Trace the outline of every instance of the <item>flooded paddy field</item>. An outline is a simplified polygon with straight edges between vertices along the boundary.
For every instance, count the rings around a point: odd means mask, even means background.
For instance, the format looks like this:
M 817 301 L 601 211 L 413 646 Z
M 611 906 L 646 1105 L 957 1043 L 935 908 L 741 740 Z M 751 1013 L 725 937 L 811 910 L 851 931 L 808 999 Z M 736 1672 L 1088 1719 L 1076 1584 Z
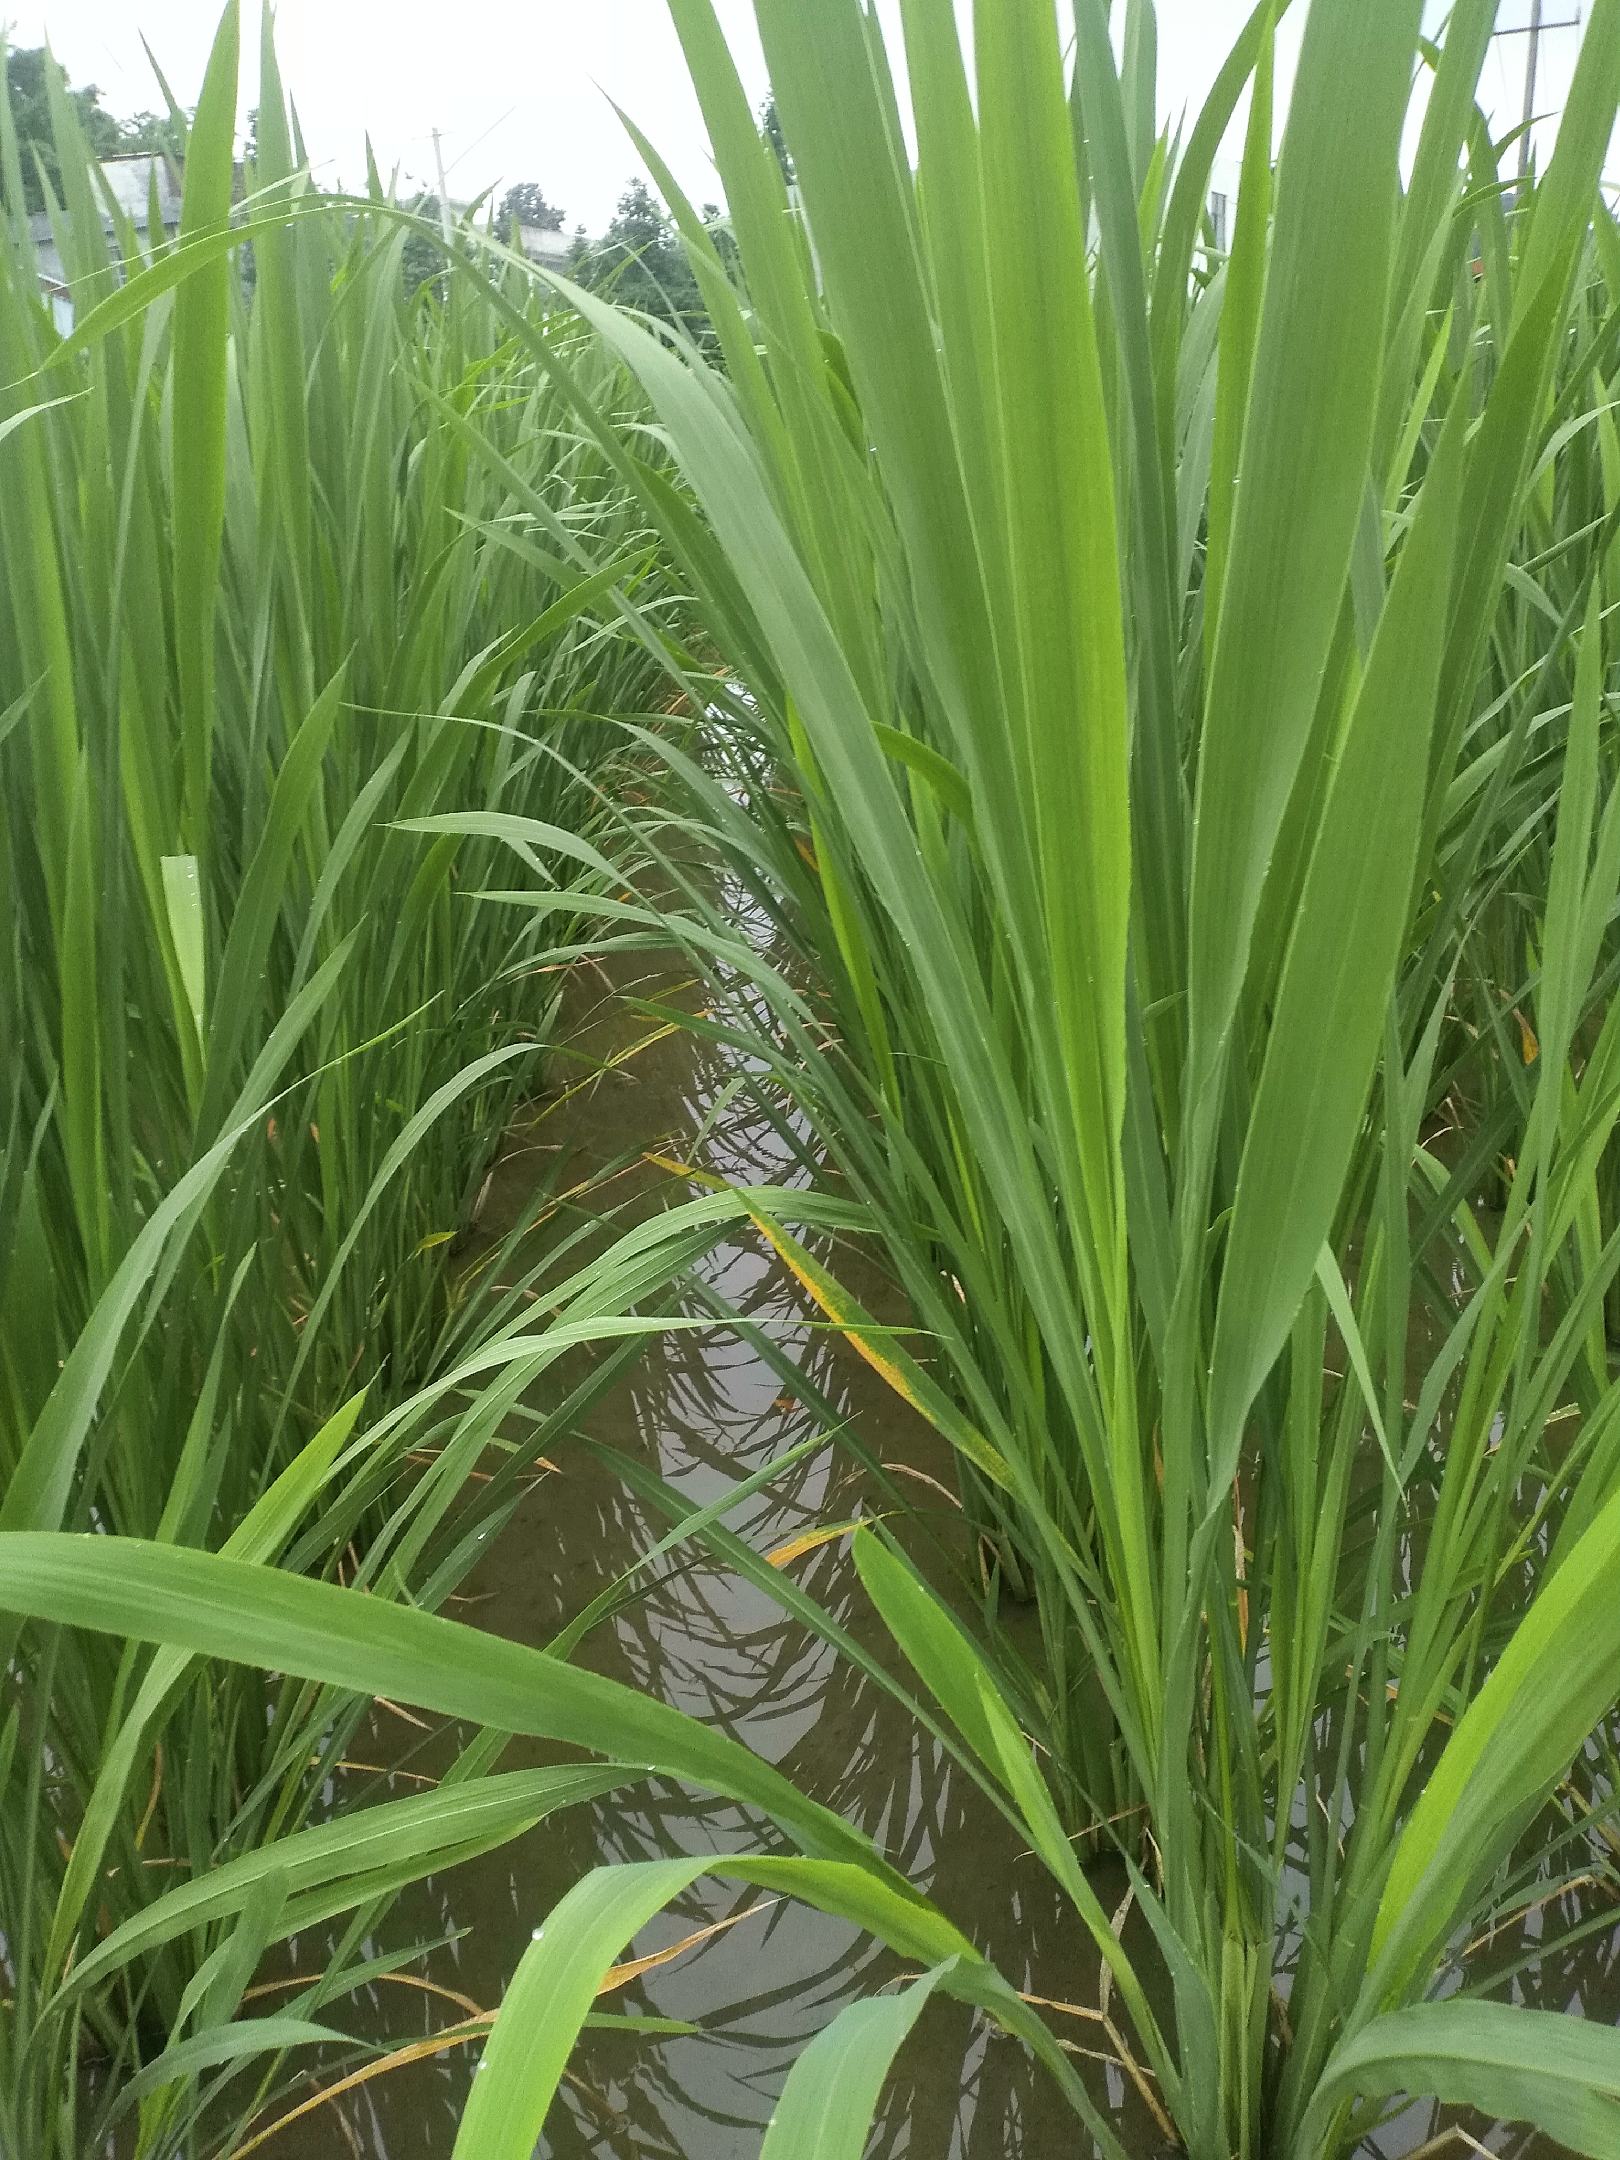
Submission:
M 1048 2012 L 1136 2160 L 1175 2154 L 1149 2092 L 1095 2023 L 1099 1960 L 1052 1878 L 944 1752 L 880 1687 L 710 1553 L 690 1544 L 662 1557 L 575 1652 L 586 1664 L 729 1733 L 870 1834 L 1024 1989 L 1055 2007 Z M 786 1456 L 790 1465 L 726 1517 L 726 1527 L 780 1564 L 870 1650 L 881 1643 L 842 1538 L 814 1541 L 829 1527 L 882 1511 L 887 1481 L 900 1480 L 911 1516 L 936 1537 L 942 1577 L 963 1546 L 948 1449 L 824 1324 L 804 1290 L 762 1239 L 748 1232 L 717 1246 L 701 1267 L 692 1312 L 722 1305 L 755 1333 L 716 1323 L 659 1337 L 590 1417 L 584 1438 L 650 1469 L 694 1511 Z M 842 2006 L 900 1977 L 902 1963 L 851 1926 L 800 1904 L 717 1882 L 699 1884 L 639 1937 L 603 2010 L 700 2027 L 675 2036 L 587 2032 L 539 2148 L 553 2160 L 752 2160 L 794 2057 Z M 417 1969 L 429 1987 L 379 1986 L 356 2002 L 353 2022 L 408 2056 L 472 2008 L 492 2010 L 535 1927 L 592 1865 L 747 1848 L 760 1831 L 734 1806 L 653 1780 L 555 1817 L 516 1843 L 408 1892 L 386 1919 L 382 1942 L 440 1941 Z M 609 1179 L 621 1206 L 656 1205 L 669 1174 L 640 1155 L 686 1156 L 682 1143 L 701 1133 L 701 1162 L 736 1183 L 787 1181 L 782 1142 L 730 1087 L 732 1070 L 689 1034 L 654 1034 L 607 993 L 576 1024 L 573 1049 L 601 1072 L 518 1130 L 485 1204 L 489 1229 L 518 1214 L 540 1169 L 558 1191 Z M 451 1609 L 482 1627 L 545 1647 L 669 1531 L 669 1516 L 631 1490 L 611 1464 L 579 1444 L 556 1453 Z M 907 2044 L 885 2098 L 875 2160 L 1084 2160 L 1090 2143 L 1038 2065 L 959 2004 L 937 2001 Z M 264 2149 L 276 2160 L 447 2160 L 476 2067 L 478 2043 L 416 2054 L 291 2124 Z M 1620 2011 L 1620 1930 L 1600 1926 L 1574 1947 L 1536 1958 L 1539 1939 L 1602 1916 L 1603 1891 L 1589 1915 L 1569 1896 L 1484 1949 L 1503 1965 L 1531 1957 L 1517 1996 L 1613 2019 Z M 1508 2160 L 1558 2160 L 1565 2149 L 1544 2136 L 1457 2117 L 1423 2102 L 1363 2145 L 1364 2160 L 1487 2152 Z M 442 1760 L 441 1735 L 381 1710 L 363 1752 L 394 1764 L 386 1789 L 401 1796 Z M 894 1294 L 857 1254 L 840 1268 L 873 1312 Z M 1124 1868 L 1107 1862 L 1093 1874 L 1111 1909 L 1129 1907 Z M 515 1742 L 508 1766 L 544 1758 Z M 802 1400 L 781 1360 L 803 1368 Z

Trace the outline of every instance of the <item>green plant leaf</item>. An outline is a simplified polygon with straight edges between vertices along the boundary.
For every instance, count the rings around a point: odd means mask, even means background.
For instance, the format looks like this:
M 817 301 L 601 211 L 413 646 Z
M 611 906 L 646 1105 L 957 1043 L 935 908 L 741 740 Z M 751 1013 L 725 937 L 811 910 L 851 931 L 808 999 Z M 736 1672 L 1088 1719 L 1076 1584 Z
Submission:
M 1429 2096 L 1494 2117 L 1530 2123 L 1569 2150 L 1603 2160 L 1620 2148 L 1620 2034 L 1595 2020 L 1486 2002 L 1459 1999 L 1413 2005 L 1375 2019 L 1340 2046 L 1328 2068 L 1320 2100 L 1321 2112 L 1357 2093 L 1369 2097 Z

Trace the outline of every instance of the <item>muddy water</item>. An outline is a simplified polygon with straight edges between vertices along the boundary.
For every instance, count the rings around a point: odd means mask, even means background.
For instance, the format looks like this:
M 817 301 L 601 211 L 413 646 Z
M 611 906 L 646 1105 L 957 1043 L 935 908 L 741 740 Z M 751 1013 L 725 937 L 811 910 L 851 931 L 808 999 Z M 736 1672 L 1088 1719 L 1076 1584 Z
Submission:
M 750 1586 L 688 1551 L 583 1646 L 586 1663 L 727 1731 L 870 1832 L 911 1876 L 948 1897 L 953 1915 L 1032 1988 L 1095 1997 L 1095 1954 L 1071 1962 L 1075 1934 L 1045 1873 L 895 1704 Z M 590 2034 L 546 2133 L 556 2160 L 752 2157 L 793 2057 L 842 2004 L 880 1986 L 902 1968 L 852 1928 L 809 1909 L 717 1883 L 700 1887 L 636 1942 L 639 1955 L 729 1921 L 703 1945 L 625 1988 L 607 2007 L 701 2024 L 703 2034 L 672 2039 Z M 535 1925 L 591 1863 L 744 1848 L 759 1832 L 737 1809 L 666 1786 L 638 1786 L 551 1822 L 502 1852 L 442 1878 L 394 1908 L 389 1939 L 457 1935 L 420 1969 L 437 1986 L 492 2007 Z M 648 1464 L 697 1507 L 819 1430 L 822 1421 L 734 1329 L 665 1338 L 588 1423 L 593 1435 Z M 559 1453 L 455 1608 L 462 1618 L 543 1645 L 668 1528 L 582 1451 Z M 929 2160 L 1019 2152 L 1080 2153 L 1073 2119 L 1017 2047 L 987 2034 L 956 2005 L 934 2007 L 888 2097 L 883 2152 Z M 644 1146 L 679 1151 L 710 1118 L 727 1076 L 684 1036 L 629 1059 L 517 1136 L 487 1213 L 492 1228 L 514 1209 L 539 1168 L 568 1188 Z M 746 1237 L 719 1245 L 698 1271 L 706 1287 L 774 1340 L 948 1537 L 954 1512 L 938 1444 L 876 1377 L 822 1331 L 798 1286 L 763 1244 Z M 460 2049 L 398 2070 L 288 2129 L 269 2149 L 291 2160 L 446 2160 L 473 2065 Z M 863 1473 L 835 1443 L 805 1457 L 730 1518 L 728 1526 L 766 1553 L 872 1504 Z M 732 1106 L 705 1131 L 701 1159 L 732 1179 L 785 1180 L 793 1174 L 772 1135 Z M 789 1562 L 797 1580 L 859 1634 L 867 1620 L 841 1540 Z M 402 2046 L 457 2017 L 445 1998 L 389 1986 L 368 2005 L 376 2030 Z M 1092 2063 L 1099 2100 L 1141 2122 L 1140 2150 L 1155 2153 L 1163 2141 L 1116 2066 Z M 619 1053 L 638 1032 L 610 1009 L 581 1026 L 574 1045 L 583 1059 Z M 432 1765 L 432 1744 L 385 1720 L 371 1743 L 401 1761 L 394 1789 L 409 1790 L 413 1747 Z M 634 1212 L 638 1185 L 654 1205 L 666 1175 L 648 1167 L 614 1179 L 613 1197 Z
M 1096 2002 L 1097 1962 L 1043 1870 L 890 1698 L 719 1565 L 686 1552 L 578 1653 L 594 1667 L 727 1731 L 872 1834 L 1020 1984 L 1048 1998 Z M 594 2032 L 579 2050 L 541 2151 L 563 2160 L 751 2160 L 795 2053 L 842 2005 L 893 1978 L 898 1965 L 848 1926 L 805 1908 L 718 1883 L 699 1887 L 636 1942 L 641 1956 L 723 1923 L 707 1940 L 626 1985 L 605 2008 L 690 2022 L 703 2031 L 673 2038 Z M 550 1822 L 506 1850 L 440 1878 L 394 1908 L 386 1941 L 450 1937 L 418 1970 L 464 2003 L 493 2007 L 530 1934 L 562 1892 L 594 1863 L 741 1848 L 758 1832 L 735 1808 L 661 1785 L 635 1787 Z M 749 1341 L 720 1328 L 665 1338 L 589 1422 L 593 1434 L 656 1469 L 693 1506 L 705 1504 L 815 1431 L 819 1422 Z M 724 1098 L 729 1074 L 688 1038 L 674 1037 L 617 1066 L 517 1137 L 489 1211 L 494 1223 L 534 1180 L 539 1153 L 565 1188 L 647 1146 L 679 1151 L 702 1129 L 702 1159 L 739 1181 L 785 1177 L 779 1142 Z M 954 2005 L 935 2003 L 902 2054 L 873 2151 L 882 2160 L 1085 2160 L 1092 2143 L 1024 2054 Z M 543 1645 L 668 1527 L 582 1450 L 561 1451 L 468 1587 L 462 1618 Z M 954 1513 L 937 1444 L 872 1373 L 817 1328 L 800 1290 L 765 1248 L 745 1237 L 717 1247 L 701 1271 L 704 1283 L 793 1357 L 946 1542 Z M 476 2052 L 459 2047 L 394 2070 L 288 2129 L 269 2147 L 270 2160 L 448 2160 Z M 828 1446 L 798 1462 L 732 1517 L 729 1526 L 765 1553 L 882 1502 L 843 1450 Z M 1555 2145 L 1474 2123 L 1468 2142 L 1426 2107 L 1412 2109 L 1365 2148 L 1366 2160 L 1441 2151 L 1555 2160 Z M 1084 2052 L 1076 2060 L 1132 2152 L 1148 2160 L 1167 2150 L 1164 2133 L 1092 2025 L 1055 2020 Z M 446 1996 L 398 1985 L 376 1989 L 359 2018 L 402 2048 L 462 2014 Z M 858 1633 L 868 1624 L 842 1540 L 788 1562 L 799 1581 Z M 1542 1996 L 1614 2015 L 1613 1940 L 1602 1936 Z M 375 1734 L 402 1791 L 436 1759 L 429 1740 L 398 1724 Z M 608 1056 L 632 1039 L 617 999 L 582 1018 L 576 1046 L 583 1060 Z M 644 1166 L 615 1181 L 615 1196 L 655 1204 L 660 1172 Z M 855 1285 L 881 1311 L 881 1284 Z

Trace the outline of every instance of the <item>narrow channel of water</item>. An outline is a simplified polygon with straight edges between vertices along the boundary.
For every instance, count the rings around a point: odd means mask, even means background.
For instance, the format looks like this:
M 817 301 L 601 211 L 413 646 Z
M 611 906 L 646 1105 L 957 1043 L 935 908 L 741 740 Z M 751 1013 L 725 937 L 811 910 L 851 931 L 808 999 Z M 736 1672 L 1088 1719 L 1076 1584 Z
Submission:
M 1065 2001 L 1096 2001 L 1097 1961 L 1045 1872 L 895 1704 L 754 1590 L 711 1561 L 686 1554 L 586 1643 L 587 1663 L 729 1732 L 864 1828 L 1024 1987 Z M 701 1886 L 636 1943 L 641 1956 L 723 1923 L 704 1943 L 629 1982 L 605 2007 L 688 2021 L 704 2031 L 668 2040 L 602 2033 L 586 2036 L 541 2150 L 553 2160 L 751 2160 L 794 2054 L 843 2004 L 892 1978 L 896 1962 L 840 1921 L 726 1885 Z M 387 1923 L 391 1942 L 455 1934 L 422 1968 L 435 1986 L 491 2008 L 534 1929 L 566 1888 L 594 1863 L 745 1846 L 754 1828 L 731 1806 L 660 1785 L 631 1787 L 402 1899 Z M 816 1420 L 748 1341 L 719 1329 L 662 1339 L 591 1420 L 594 1434 L 649 1464 L 698 1507 L 812 1433 Z M 691 1037 L 673 1035 L 617 1066 L 516 1138 L 488 1210 L 497 1225 L 534 1181 L 540 1149 L 560 1189 L 643 1148 L 678 1149 L 701 1128 L 705 1161 L 739 1181 L 782 1177 L 780 1143 L 727 1095 L 732 1073 Z M 875 2160 L 1085 2160 L 1091 2143 L 1023 2053 L 953 2004 L 935 2004 L 908 2045 L 886 2098 Z M 533 1490 L 455 1609 L 479 1625 L 543 1645 L 667 1527 L 581 1451 L 570 1451 Z M 703 1280 L 787 1350 L 950 1536 L 949 1470 L 936 1440 L 871 1372 L 815 1326 L 801 1290 L 765 1246 L 745 1236 L 714 1249 Z M 477 2050 L 457 2048 L 392 2071 L 291 2127 L 266 2150 L 271 2160 L 448 2160 Z M 832 1444 L 800 1461 L 730 1521 L 765 1553 L 859 1510 L 863 1474 Z M 1416 2106 L 1365 2148 L 1367 2160 L 1434 2152 L 1554 2160 L 1562 2148 L 1516 2131 L 1460 2124 Z M 1092 2026 L 1074 2024 L 1081 2065 L 1134 2155 L 1158 2160 L 1165 2137 Z M 1548 1968 L 1540 1998 L 1612 2017 L 1620 2001 L 1614 1935 L 1604 1932 Z M 373 2031 L 404 2047 L 457 2018 L 446 1998 L 395 1985 L 373 1991 Z M 791 1561 L 798 1579 L 857 1632 L 869 1625 L 842 1540 Z M 617 1001 L 607 999 L 575 1043 L 582 1056 L 605 1057 L 630 1041 Z M 402 1726 L 376 1739 L 407 1763 L 414 1735 Z M 628 1174 L 652 1205 L 660 1171 L 645 1165 Z M 1551 1915 L 1531 1915 L 1520 1950 Z

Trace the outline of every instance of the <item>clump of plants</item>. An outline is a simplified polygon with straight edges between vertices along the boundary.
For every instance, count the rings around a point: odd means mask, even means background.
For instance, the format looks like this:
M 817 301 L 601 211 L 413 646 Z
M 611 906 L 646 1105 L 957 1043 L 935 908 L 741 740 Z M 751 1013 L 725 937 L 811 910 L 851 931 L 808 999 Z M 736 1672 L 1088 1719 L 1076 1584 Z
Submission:
M 1536 2120 L 1581 2151 L 1606 2150 L 1620 2065 L 1606 2031 L 1475 1997 L 1460 1946 L 1499 1913 L 1590 1867 L 1612 1794 L 1594 1752 L 1620 1673 L 1596 1612 L 1620 1521 L 1610 1437 L 1619 1408 L 1602 1311 L 1620 1256 L 1606 1174 L 1616 1114 L 1613 938 L 1620 832 L 1612 791 L 1613 221 L 1597 187 L 1620 91 L 1620 12 L 1594 8 L 1555 151 L 1535 185 L 1508 187 L 1476 93 L 1496 10 L 1464 3 L 1429 47 L 1415 6 L 1310 9 L 1278 158 L 1272 158 L 1275 7 L 1257 6 L 1203 109 L 1174 138 L 1158 132 L 1153 10 L 1133 6 L 1117 58 L 1104 5 L 1081 2 L 1068 54 L 1047 0 L 976 10 L 971 77 L 953 9 L 913 0 L 893 55 L 857 4 L 756 7 L 795 183 L 758 136 L 708 0 L 674 0 L 741 251 L 736 289 L 650 150 L 705 282 L 725 370 L 587 305 L 651 396 L 705 519 L 665 517 L 736 679 L 703 764 L 672 760 L 699 830 L 797 957 L 775 971 L 689 888 L 698 954 L 724 944 L 736 979 L 718 1019 L 785 1127 L 804 1117 L 857 1203 L 748 1198 L 791 1256 L 793 1225 L 860 1221 L 890 1262 L 918 1326 L 911 1357 L 823 1277 L 824 1306 L 952 1440 L 985 1567 L 983 1631 L 965 1634 L 876 1532 L 859 1538 L 862 1571 L 919 1684 L 918 1713 L 945 1727 L 1064 1885 L 1176 2141 L 1199 2159 L 1349 2152 L 1397 2094 L 1429 2093 Z M 1247 150 L 1230 252 L 1204 222 L 1212 159 L 1248 93 Z M 1124 1947 L 1081 1862 L 1112 1845 L 1129 1860 L 1148 1947 Z M 1040 1650 L 1018 1653 L 1007 1601 L 1034 1601 Z M 810 2136 L 790 2087 L 779 2134 Z
M 570 896 L 609 936 L 682 938 L 715 981 L 701 1027 L 734 1047 L 762 1107 L 826 1155 L 837 1189 L 702 1191 L 669 1218 L 681 1236 L 743 1214 L 766 1229 L 838 1326 L 951 1441 L 980 1574 L 980 1624 L 962 1625 L 913 1569 L 892 1521 L 856 1535 L 860 1573 L 911 1677 L 902 1683 L 734 1540 L 726 1554 L 913 1703 L 1069 1896 L 1080 1971 L 1161 2137 L 1196 2160 L 1335 2160 L 1412 2095 L 1516 2117 L 1595 2157 L 1620 2136 L 1620 2045 L 1608 2027 L 1504 2001 L 1470 1959 L 1475 1937 L 1606 1863 L 1608 1722 L 1620 1693 L 1620 1404 L 1603 1313 L 1620 1260 L 1610 1169 L 1620 1097 L 1612 924 L 1620 894 L 1612 680 L 1617 235 L 1598 182 L 1620 99 L 1620 3 L 1598 0 L 1546 171 L 1509 186 L 1477 93 L 1495 5 L 1462 0 L 1432 44 L 1417 0 L 1311 5 L 1277 160 L 1272 160 L 1275 0 L 1257 6 L 1198 116 L 1159 132 L 1152 7 L 1131 5 L 1118 54 L 1104 0 L 1078 0 L 1071 49 L 1047 0 L 979 6 L 969 60 L 950 0 L 904 0 L 894 53 L 859 0 L 756 0 L 786 159 L 759 134 L 709 0 L 672 0 L 726 191 L 733 258 L 643 146 L 689 249 L 719 358 L 589 294 L 562 289 L 641 383 L 685 484 L 677 489 L 579 371 L 552 369 L 611 468 L 638 489 L 704 608 L 723 683 L 644 621 L 710 721 L 699 756 L 640 732 L 674 795 L 619 821 L 626 852 L 655 860 L 660 898 Z M 701 1725 L 464 1627 L 235 1557 L 128 1542 L 64 1538 L 54 1524 L 0 1538 L 0 1607 L 41 1622 L 164 1644 L 559 1739 L 754 1807 L 760 1851 L 595 1872 L 565 1898 L 516 1970 L 456 2152 L 527 2160 L 602 1975 L 634 1932 L 706 1867 L 818 1902 L 897 1948 L 921 1977 L 839 2014 L 797 2063 L 766 2138 L 768 2160 L 862 2152 L 888 2066 L 936 1992 L 960 1996 L 1037 2053 L 1074 2107 L 1077 2142 L 1126 2158 L 1053 2023 L 851 1829 Z M 821 1232 L 859 1232 L 887 1258 L 916 1320 L 909 1342 L 874 1327 L 818 1249 Z M 1205 224 L 1212 160 L 1248 92 L 1247 151 L 1230 252 Z M 690 871 L 695 842 L 771 921 L 777 966 Z M 1129 1869 L 1133 1927 L 1104 1905 L 1087 1863 L 1106 1849 Z M 438 832 L 535 848 L 536 830 L 456 810 Z M 1039 1645 L 1003 1625 L 1009 1599 L 1033 1605 Z
M 576 856 L 626 768 L 606 720 L 667 696 L 661 669 L 619 608 L 670 604 L 646 515 L 546 375 L 534 348 L 631 406 L 622 376 L 525 282 L 411 296 L 400 260 L 416 229 L 384 196 L 325 200 L 310 185 L 267 37 L 254 155 L 234 163 L 238 25 L 228 11 L 186 144 L 179 232 L 137 230 L 103 191 L 79 107 L 49 75 L 55 155 L 26 176 L 9 106 L 0 102 L 0 437 L 0 1036 L 0 1525 L 6 1533 L 139 1538 L 166 1552 L 204 1548 L 431 1608 L 453 1589 L 523 1483 L 509 1409 L 559 1352 L 661 1280 L 662 1257 L 597 1264 L 558 1237 L 547 1258 L 479 1231 L 478 1195 L 510 1114 L 544 1079 L 560 979 L 537 923 L 468 904 L 519 820 L 533 836 L 524 877 L 546 891 L 585 874 Z M 199 2112 L 245 2094 L 321 2021 L 285 1993 L 225 2038 L 265 1944 L 310 1923 L 317 1879 L 261 1857 L 327 1814 L 361 1701 L 289 1679 L 202 1677 L 186 1658 L 8 1621 L 0 1718 L 0 2147 L 80 2158 L 133 2116 L 149 2150 L 180 2151 Z M 551 1805 L 544 1779 L 456 1800 L 455 1783 L 354 1862 L 368 1915 L 393 1885 Z M 24 208 L 37 182 L 66 267 L 74 324 L 53 321 Z M 368 1963 L 362 1923 L 322 1984 Z M 246 1905 L 192 1895 L 221 1866 Z M 184 1919 L 165 1929 L 148 1912 L 179 1886 Z M 341 1823 L 315 1835 L 328 1867 L 345 1842 Z M 442 829 L 476 810 L 481 834 Z

